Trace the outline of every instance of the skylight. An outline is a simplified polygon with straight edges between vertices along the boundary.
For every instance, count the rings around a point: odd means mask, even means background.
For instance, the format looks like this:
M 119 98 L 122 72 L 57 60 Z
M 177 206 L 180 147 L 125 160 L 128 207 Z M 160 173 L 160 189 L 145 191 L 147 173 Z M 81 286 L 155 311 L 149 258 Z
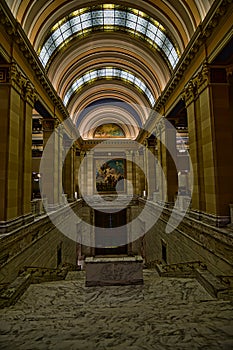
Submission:
M 117 79 L 122 80 L 133 85 L 141 92 L 145 94 L 150 103 L 152 107 L 155 105 L 155 99 L 151 91 L 147 85 L 138 77 L 128 71 L 117 68 L 111 67 L 106 67 L 98 69 L 89 71 L 84 74 L 77 79 L 71 86 L 66 93 L 63 100 L 64 104 L 67 105 L 72 95 L 80 89 L 87 83 L 91 83 L 98 79 Z
M 179 59 L 179 54 L 173 43 L 167 36 L 165 28 L 155 20 L 144 13 L 138 10 L 130 8 L 126 8 L 119 5 L 105 4 L 75 11 L 60 21 L 53 27 L 49 36 L 43 44 L 38 53 L 43 66 L 46 67 L 52 55 L 58 50 L 59 50 L 75 36 L 80 36 L 82 37 L 97 30 L 106 31 L 123 31 L 135 36 L 143 39 L 151 45 L 162 52 L 170 64 L 173 69 L 175 67 Z

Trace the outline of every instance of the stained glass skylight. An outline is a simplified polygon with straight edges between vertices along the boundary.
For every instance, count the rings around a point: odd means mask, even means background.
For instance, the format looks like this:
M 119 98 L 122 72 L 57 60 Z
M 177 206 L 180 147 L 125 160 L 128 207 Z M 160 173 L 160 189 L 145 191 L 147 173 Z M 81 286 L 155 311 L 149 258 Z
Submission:
M 121 5 L 105 4 L 77 10 L 57 23 L 52 29 L 49 35 L 38 52 L 40 60 L 45 68 L 52 55 L 67 43 L 75 36 L 80 36 L 82 37 L 97 30 L 104 31 L 122 31 L 130 33 L 136 37 L 142 38 L 152 46 L 161 51 L 165 56 L 173 69 L 175 67 L 179 59 L 179 53 L 175 46 L 167 35 L 165 28 L 158 22 L 141 11 L 135 9 L 123 7 Z
M 155 99 L 150 89 L 140 78 L 135 76 L 135 75 L 128 71 L 117 68 L 111 67 L 107 67 L 89 71 L 84 74 L 77 79 L 71 86 L 66 93 L 63 100 L 64 104 L 67 105 L 72 95 L 80 89 L 87 83 L 91 83 L 98 79 L 119 79 L 131 84 L 138 88 L 141 92 L 145 94 L 150 103 L 152 107 L 155 105 Z

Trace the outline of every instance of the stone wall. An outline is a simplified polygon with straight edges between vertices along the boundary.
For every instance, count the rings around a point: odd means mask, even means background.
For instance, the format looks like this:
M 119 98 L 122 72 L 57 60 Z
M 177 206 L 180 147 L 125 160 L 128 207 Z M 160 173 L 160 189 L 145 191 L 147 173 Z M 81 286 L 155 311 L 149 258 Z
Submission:
M 146 262 L 159 261 L 169 264 L 194 261 L 200 261 L 206 264 L 209 270 L 216 275 L 233 275 L 233 258 L 232 254 L 233 248 L 233 236 L 231 228 L 219 229 L 196 220 L 187 215 L 185 217 L 178 227 L 173 232 L 166 234 L 165 230 L 171 211 L 170 209 L 164 209 L 156 224 L 146 233 L 144 240 L 144 246 Z M 146 221 L 149 221 L 159 208 L 155 203 L 151 203 L 150 209 L 147 213 L 148 217 Z M 165 262 L 162 256 L 162 244 L 166 247 L 166 260 Z
M 1 264 L 0 273 L 0 283 L 8 283 L 12 281 L 17 277 L 19 270 L 26 266 L 30 266 L 52 268 L 56 268 L 57 266 L 65 263 L 76 264 L 76 242 L 68 238 L 55 227 L 47 215 L 43 215 L 35 220 L 34 222 L 14 231 L 6 235 L 2 235 L 0 239 L 1 243 L 0 264 Z M 69 223 L 70 215 L 67 207 L 57 212 L 58 219 L 63 221 L 63 224 Z M 77 203 L 72 207 L 75 212 L 82 210 L 82 206 L 81 203 Z

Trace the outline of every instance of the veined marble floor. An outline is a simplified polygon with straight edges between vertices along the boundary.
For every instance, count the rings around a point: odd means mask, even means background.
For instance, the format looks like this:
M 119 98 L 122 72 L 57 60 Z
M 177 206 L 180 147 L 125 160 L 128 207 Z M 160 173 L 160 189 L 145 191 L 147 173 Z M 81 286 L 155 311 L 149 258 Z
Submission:
M 144 286 L 85 287 L 85 272 L 70 272 L 65 281 L 47 283 L 31 285 L 15 306 L 0 310 L 0 350 L 35 350 L 39 349 L 74 350 L 154 350 L 171 349 L 175 350 L 188 349 L 212 350 L 233 349 L 233 303 L 226 301 L 220 301 L 211 297 L 195 279 L 167 278 L 160 278 L 154 270 L 144 270 Z

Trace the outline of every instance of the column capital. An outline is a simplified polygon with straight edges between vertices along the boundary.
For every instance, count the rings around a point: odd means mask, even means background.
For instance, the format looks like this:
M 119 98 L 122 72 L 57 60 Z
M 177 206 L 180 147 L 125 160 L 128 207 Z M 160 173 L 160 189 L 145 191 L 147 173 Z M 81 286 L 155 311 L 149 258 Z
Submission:
M 187 85 L 186 86 L 183 92 L 182 97 L 185 102 L 186 106 L 187 106 L 192 103 L 195 99 L 197 94 L 196 85 L 194 79 L 191 79 Z
M 43 131 L 47 132 L 50 131 L 50 132 L 54 131 L 57 126 L 59 125 L 59 123 L 58 119 L 52 118 L 43 118 L 42 121 Z
M 197 75 L 194 79 L 194 83 L 196 87 L 198 93 L 199 93 L 204 89 L 207 87 L 210 82 L 210 68 L 207 62 L 204 62 L 201 69 Z
M 9 66 L 8 75 L 8 82 L 21 94 L 23 90 L 25 83 L 26 79 L 22 74 L 19 69 L 16 63 L 15 62 L 11 62 L 13 63 Z
M 35 102 L 38 98 L 38 96 L 35 89 L 34 85 L 28 80 L 26 80 L 24 84 L 24 91 L 25 97 L 28 103 L 29 102 L 33 107 Z

